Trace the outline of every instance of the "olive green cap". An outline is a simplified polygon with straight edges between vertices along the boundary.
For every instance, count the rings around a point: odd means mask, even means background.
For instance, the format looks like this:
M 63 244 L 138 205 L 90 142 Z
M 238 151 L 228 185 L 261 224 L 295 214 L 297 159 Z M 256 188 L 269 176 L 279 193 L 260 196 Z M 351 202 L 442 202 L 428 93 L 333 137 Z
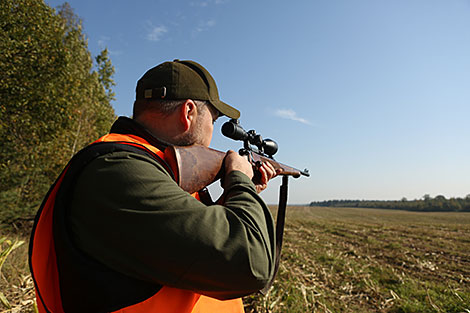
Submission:
M 175 60 L 171 62 L 165 62 L 149 70 L 141 77 L 137 83 L 136 92 L 136 99 L 154 99 L 183 100 L 187 99 L 208 101 L 222 114 L 235 119 L 240 118 L 240 112 L 236 109 L 220 100 L 217 87 L 215 81 L 208 71 L 202 66 L 194 61 L 184 60 Z

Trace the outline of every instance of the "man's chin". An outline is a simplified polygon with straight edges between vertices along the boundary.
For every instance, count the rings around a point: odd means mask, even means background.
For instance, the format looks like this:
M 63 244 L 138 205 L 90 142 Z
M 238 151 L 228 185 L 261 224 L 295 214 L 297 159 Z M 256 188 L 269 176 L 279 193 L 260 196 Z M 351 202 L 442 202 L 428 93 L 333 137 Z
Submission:
M 175 140 L 174 139 L 173 145 L 178 146 L 190 146 L 198 143 L 197 142 L 194 138 L 191 138 L 194 136 L 186 136 L 179 138 Z

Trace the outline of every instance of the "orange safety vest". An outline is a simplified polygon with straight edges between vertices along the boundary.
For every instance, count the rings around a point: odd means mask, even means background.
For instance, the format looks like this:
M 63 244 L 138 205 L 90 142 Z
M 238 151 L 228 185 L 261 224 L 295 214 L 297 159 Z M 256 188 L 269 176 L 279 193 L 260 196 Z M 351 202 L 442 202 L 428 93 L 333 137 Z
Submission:
M 56 197 L 66 174 L 71 166 L 73 158 L 66 167 L 50 190 L 43 202 L 37 214 L 31 238 L 29 258 L 31 271 L 35 284 L 36 295 L 38 308 L 40 313 L 50 312 L 57 313 L 65 312 L 62 300 L 61 284 L 55 244 L 59 237 L 54 236 L 54 214 L 62 208 L 56 204 Z M 144 295 L 145 299 L 119 308 L 107 309 L 108 312 L 130 313 L 139 312 L 180 313 L 209 313 L 220 312 L 241 313 L 245 312 L 241 298 L 223 301 L 212 298 L 186 290 L 163 286 L 151 296 Z M 174 176 L 177 172 L 175 168 L 175 160 L 171 160 L 161 151 L 149 144 L 146 140 L 134 135 L 125 135 L 111 133 L 97 140 L 89 147 L 108 143 L 117 144 L 121 147 L 133 147 L 151 154 L 157 159 L 164 160 L 167 169 L 169 167 Z M 77 303 L 84 300 L 77 297 L 72 300 Z M 99 155 L 95 153 L 93 158 Z M 198 198 L 197 192 L 194 197 Z M 177 182 L 179 179 L 174 177 Z

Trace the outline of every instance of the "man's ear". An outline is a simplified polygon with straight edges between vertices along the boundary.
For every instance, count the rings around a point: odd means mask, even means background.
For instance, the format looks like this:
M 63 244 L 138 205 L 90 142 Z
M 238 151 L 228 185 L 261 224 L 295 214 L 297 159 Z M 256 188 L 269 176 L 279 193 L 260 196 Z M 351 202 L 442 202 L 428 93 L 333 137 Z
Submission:
M 191 125 L 195 122 L 197 115 L 197 107 L 193 100 L 189 99 L 188 99 L 181 105 L 180 112 L 180 121 L 184 131 L 186 131 L 190 129 Z

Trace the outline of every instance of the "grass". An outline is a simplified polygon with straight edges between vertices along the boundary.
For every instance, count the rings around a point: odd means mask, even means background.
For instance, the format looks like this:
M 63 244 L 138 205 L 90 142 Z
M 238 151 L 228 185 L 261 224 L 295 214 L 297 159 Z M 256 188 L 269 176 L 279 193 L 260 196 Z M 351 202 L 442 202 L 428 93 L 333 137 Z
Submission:
M 273 286 L 267 296 L 256 295 L 245 298 L 246 312 L 470 312 L 470 213 L 427 213 L 353 208 L 289 207 L 280 270 Z
M 25 229 L 19 230 L 9 228 L 7 232 L 5 229 L 0 229 L 0 313 L 9 312 L 13 313 L 20 312 L 37 312 L 34 296 L 34 284 L 29 269 L 27 255 L 29 233 Z M 25 228 L 30 230 L 30 225 Z
M 429 213 L 351 208 L 289 207 L 288 211 L 281 264 L 275 283 L 266 296 L 256 294 L 244 298 L 246 313 L 310 312 L 470 312 L 470 213 Z M 27 232 L 0 232 L 0 238 L 10 239 L 2 242 L 0 251 L 6 252 L 15 242 L 26 241 L 10 251 L 1 270 L 0 289 L 9 307 L 0 298 L 0 312 L 35 312 L 33 286 L 27 263 Z

